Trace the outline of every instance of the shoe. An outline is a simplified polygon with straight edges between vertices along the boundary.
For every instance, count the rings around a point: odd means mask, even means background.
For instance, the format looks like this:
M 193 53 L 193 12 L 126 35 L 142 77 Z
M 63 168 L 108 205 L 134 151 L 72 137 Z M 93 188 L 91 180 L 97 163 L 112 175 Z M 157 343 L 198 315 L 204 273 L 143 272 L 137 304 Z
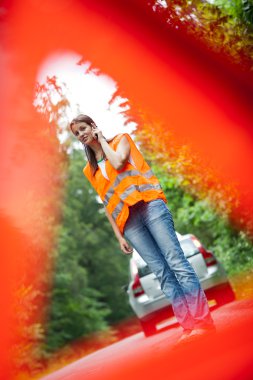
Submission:
M 216 333 L 216 328 L 214 327 L 212 328 L 197 328 L 192 330 L 190 335 L 189 338 L 195 338 L 203 336 L 208 336 L 212 334 Z
M 203 337 L 208 336 L 212 334 L 216 333 L 216 328 L 214 327 L 210 328 L 198 328 L 191 330 L 185 330 L 175 345 L 175 348 L 182 343 L 187 343 L 195 340 L 196 339 Z
M 176 343 L 177 344 L 179 344 L 187 340 L 191 334 L 193 330 L 189 329 L 185 329 L 182 334 L 181 336 Z

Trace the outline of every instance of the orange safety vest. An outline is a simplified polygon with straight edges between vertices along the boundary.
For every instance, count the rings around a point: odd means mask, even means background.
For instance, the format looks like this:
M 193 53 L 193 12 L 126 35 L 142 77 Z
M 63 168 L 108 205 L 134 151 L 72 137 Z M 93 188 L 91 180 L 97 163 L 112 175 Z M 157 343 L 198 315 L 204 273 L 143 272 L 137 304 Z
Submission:
M 84 174 L 90 182 L 100 197 L 104 205 L 115 221 L 122 234 L 129 215 L 129 207 L 140 201 L 148 202 L 160 198 L 167 202 L 166 198 L 164 194 L 157 178 L 153 173 L 151 169 L 136 146 L 131 137 L 127 134 L 120 134 L 113 138 L 109 143 L 109 144 L 115 152 L 122 137 L 126 136 L 130 145 L 130 162 L 127 162 L 123 169 L 118 172 L 107 159 L 105 163 L 106 172 L 108 176 L 109 180 L 104 177 L 100 169 L 97 170 L 93 177 L 90 165 L 88 162 L 83 170 Z

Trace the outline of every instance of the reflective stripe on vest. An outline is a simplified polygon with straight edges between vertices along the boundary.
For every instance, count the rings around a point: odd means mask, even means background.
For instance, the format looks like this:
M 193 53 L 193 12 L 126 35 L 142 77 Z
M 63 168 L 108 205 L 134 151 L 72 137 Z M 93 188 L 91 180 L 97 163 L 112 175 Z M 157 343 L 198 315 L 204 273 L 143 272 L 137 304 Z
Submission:
M 127 171 L 119 174 L 116 178 L 113 185 L 107 192 L 104 198 L 103 202 L 106 207 L 109 204 L 110 200 L 115 193 L 115 192 L 114 188 L 119 185 L 121 181 L 125 178 L 129 177 L 130 176 L 138 176 L 136 175 L 142 176 L 146 178 L 150 178 L 154 175 L 151 169 L 145 173 L 142 173 L 137 170 L 129 170 Z M 124 200 L 131 194 L 135 191 L 137 191 L 141 193 L 148 190 L 160 190 L 162 189 L 160 184 L 159 183 L 155 184 L 147 183 L 148 184 L 139 185 L 135 185 L 135 184 L 128 186 L 125 190 L 119 197 L 122 200 Z M 118 216 L 124 205 L 124 203 L 123 202 L 119 202 L 117 206 L 116 206 L 112 215 L 113 216 L 114 214 Z
M 121 201 L 120 201 L 114 210 L 111 215 L 112 215 L 112 216 L 115 221 L 122 210 L 124 206 L 124 203 Z
M 161 186 L 159 184 L 155 185 L 146 184 L 144 185 L 137 186 L 135 185 L 131 185 L 128 189 L 127 187 L 125 194 L 124 192 L 122 197 L 121 195 L 121 199 L 126 199 L 128 195 L 136 190 L 136 191 L 143 192 L 147 190 L 161 190 Z M 111 215 L 115 221 L 122 210 L 124 206 L 124 202 L 120 201 L 115 208 Z M 130 192 L 127 194 L 126 194 L 129 190 L 131 187 L 131 192 Z M 105 207 L 108 203 L 106 204 L 104 201 L 104 203 Z
M 129 195 L 135 191 L 143 192 L 149 190 L 157 190 L 161 189 L 161 186 L 158 184 L 155 185 L 151 184 L 145 184 L 141 185 L 130 185 L 124 192 L 120 197 L 120 199 L 125 200 Z
M 150 178 L 154 175 L 151 169 L 145 173 L 142 173 L 136 170 L 128 170 L 130 171 L 123 172 L 119 174 L 116 178 L 112 187 L 110 187 L 105 196 L 103 202 L 105 206 L 107 206 L 111 198 L 114 194 L 115 193 L 114 188 L 118 186 L 122 180 L 130 176 L 142 176 L 146 178 Z M 129 195 L 135 191 L 143 192 L 147 190 L 160 190 L 161 188 L 160 184 L 159 183 L 157 184 L 152 184 L 134 185 L 136 184 L 131 185 L 127 188 L 125 190 L 119 197 L 123 200 L 127 198 Z
M 145 173 L 142 173 L 137 170 L 130 170 L 123 172 L 119 174 L 116 178 L 115 183 L 114 181 L 113 187 L 119 186 L 117 185 L 125 178 L 129 176 L 134 176 L 138 175 L 143 176 L 146 178 L 150 178 L 155 175 L 154 174 L 151 169 Z

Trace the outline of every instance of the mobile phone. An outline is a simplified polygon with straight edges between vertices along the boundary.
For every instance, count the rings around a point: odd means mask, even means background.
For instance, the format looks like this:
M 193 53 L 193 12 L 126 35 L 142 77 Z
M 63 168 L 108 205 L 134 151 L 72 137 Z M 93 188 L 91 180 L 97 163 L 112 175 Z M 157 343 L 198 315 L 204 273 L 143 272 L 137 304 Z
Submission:
M 96 132 L 95 135 L 94 135 L 97 140 L 98 138 L 98 134 Z M 94 125 L 92 127 L 93 129 L 98 127 Z

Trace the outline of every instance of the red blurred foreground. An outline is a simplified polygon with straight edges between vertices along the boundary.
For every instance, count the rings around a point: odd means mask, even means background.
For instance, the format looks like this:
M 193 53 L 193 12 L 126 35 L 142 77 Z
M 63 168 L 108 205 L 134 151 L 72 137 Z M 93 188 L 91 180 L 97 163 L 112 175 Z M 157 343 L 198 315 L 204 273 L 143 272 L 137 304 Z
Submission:
M 1 187 L 1 230 L 4 240 L 2 252 L 5 262 L 0 268 L 2 281 L 0 335 L 4 349 L 0 357 L 2 362 L 1 375 L 4 380 L 9 379 L 8 350 L 11 329 L 10 320 L 13 287 L 22 277 L 28 267 L 31 283 L 51 267 L 48 256 L 53 243 L 53 232 L 48 226 L 48 218 L 52 226 L 56 222 L 61 186 L 59 179 L 61 162 L 54 131 L 50 134 L 47 123 L 35 112 L 33 105 L 34 88 L 39 67 L 50 54 L 61 51 L 75 51 L 115 79 L 126 96 L 141 109 L 146 110 L 175 133 L 181 143 L 187 141 L 206 163 L 218 168 L 221 181 L 236 183 L 242 195 L 238 218 L 247 210 L 252 210 L 253 189 L 251 160 L 253 147 L 252 128 L 252 77 L 247 78 L 203 51 L 181 34 L 165 30 L 162 24 L 146 10 L 145 1 L 120 2 L 115 0 L 84 1 L 72 0 L 41 1 L 31 0 L 2 1 L 1 17 L 5 17 L 1 23 L 2 45 L 1 55 L 2 89 L 1 98 L 1 150 L 0 171 L 2 176 Z M 245 346 L 239 354 L 237 350 L 243 339 L 252 339 L 251 321 L 238 321 L 238 326 L 219 335 L 219 345 L 216 340 L 210 341 L 210 351 L 202 350 L 204 343 L 198 343 L 194 349 L 171 353 L 170 367 L 176 377 L 188 370 L 188 380 L 194 377 L 194 369 L 188 369 L 189 358 L 197 353 L 203 366 L 203 378 L 210 376 L 211 368 L 219 368 L 221 375 L 225 371 L 232 373 L 237 357 L 237 364 L 248 358 L 250 348 Z M 168 377 L 164 364 L 164 355 L 158 356 L 151 355 L 144 361 L 150 363 L 147 371 L 150 375 Z M 144 365 L 140 362 L 124 363 L 124 370 L 118 367 L 111 379 L 128 375 Z M 220 359 L 215 356 L 215 362 L 207 360 L 214 352 L 220 352 Z M 225 374 L 219 377 L 225 379 Z
M 251 380 L 253 376 L 253 332 L 252 328 L 253 318 L 253 300 L 246 300 L 232 303 L 215 310 L 212 314 L 217 327 L 217 335 L 203 338 L 175 347 L 175 343 L 181 334 L 181 328 L 168 329 L 149 338 L 144 338 L 142 332 L 92 354 L 71 364 L 52 374 L 42 378 L 42 380 L 102 380 L 125 380 L 129 379 L 134 380 L 168 379 L 179 380 Z

